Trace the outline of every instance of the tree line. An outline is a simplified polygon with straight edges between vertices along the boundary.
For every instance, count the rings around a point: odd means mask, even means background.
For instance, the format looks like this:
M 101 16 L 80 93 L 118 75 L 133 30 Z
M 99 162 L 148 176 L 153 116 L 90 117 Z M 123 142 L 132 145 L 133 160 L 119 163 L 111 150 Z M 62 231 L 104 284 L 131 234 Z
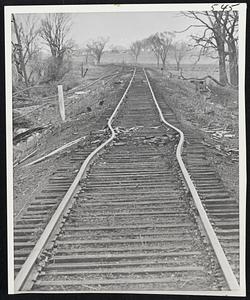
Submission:
M 89 41 L 83 49 L 79 49 L 79 48 L 70 37 L 70 33 L 72 26 L 71 18 L 68 14 L 58 13 L 51 14 L 47 14 L 43 19 L 39 20 L 35 17 L 28 16 L 25 20 L 17 19 L 13 13 L 12 18 L 12 31 L 14 36 L 12 39 L 12 61 L 17 74 L 17 83 L 24 83 L 28 87 L 34 85 L 34 74 L 36 74 L 36 79 L 46 77 L 47 82 L 59 80 L 68 72 L 71 67 L 71 62 L 70 57 L 73 55 L 84 55 L 87 63 L 89 56 L 93 57 L 96 61 L 99 64 L 106 45 L 109 39 L 101 37 L 95 40 Z M 46 45 L 50 52 L 51 56 L 49 57 L 45 69 L 41 51 L 43 45 Z M 46 71 L 46 76 L 43 75 Z
M 79 48 L 70 37 L 72 26 L 70 15 L 61 13 L 55 13 L 51 14 L 47 14 L 40 20 L 31 15 L 22 19 L 13 14 L 12 17 L 12 60 L 18 83 L 25 84 L 27 88 L 45 77 L 48 82 L 59 80 L 71 69 L 71 55 L 81 55 L 84 59 L 83 63 L 87 64 L 91 56 L 99 65 L 109 39 L 102 37 L 87 42 L 84 47 Z M 238 26 L 239 18 L 237 10 L 233 10 L 233 6 L 221 5 L 218 10 L 215 3 L 210 11 L 189 11 L 181 12 L 182 15 L 192 20 L 192 24 L 182 31 L 178 32 L 172 32 L 166 31 L 153 34 L 142 40 L 133 42 L 130 47 L 130 52 L 137 62 L 139 57 L 144 50 L 149 49 L 155 57 L 157 65 L 165 69 L 168 57 L 173 54 L 178 71 L 185 56 L 193 51 L 197 51 L 197 63 L 202 55 L 215 59 L 218 63 L 219 71 L 219 80 L 221 84 L 225 85 L 229 84 L 234 86 L 238 86 Z M 175 41 L 176 37 L 179 33 L 191 30 L 193 28 L 199 28 L 200 32 L 199 34 L 191 32 L 189 41 Z M 50 53 L 50 57 L 45 61 L 42 57 L 42 50 L 45 44 Z
M 217 5 L 216 4 L 212 6 L 212 11 L 193 11 L 181 12 L 182 15 L 193 20 L 194 23 L 182 31 L 178 32 L 164 32 L 154 34 L 145 39 L 132 43 L 130 49 L 132 54 L 137 62 L 139 56 L 143 49 L 149 49 L 154 53 L 158 68 L 160 61 L 163 69 L 166 67 L 166 59 L 169 55 L 170 51 L 174 53 L 174 56 L 178 71 L 180 68 L 180 63 L 187 54 L 188 51 L 197 50 L 197 59 L 196 64 L 200 60 L 201 56 L 204 56 L 215 59 L 218 63 L 219 71 L 219 82 L 223 85 L 229 84 L 234 86 L 238 86 L 238 24 L 239 20 L 238 11 L 232 9 L 234 5 L 221 5 L 217 11 Z M 181 33 L 189 30 L 193 28 L 199 28 L 202 34 L 191 33 L 189 42 L 184 41 L 174 42 L 174 39 L 177 33 Z
M 138 60 L 138 58 L 142 51 L 146 50 L 150 50 L 154 55 L 156 59 L 157 63 L 157 67 L 159 67 L 161 62 L 161 66 L 164 70 L 166 67 L 166 62 L 170 52 L 174 52 L 174 57 L 176 64 L 177 71 L 179 71 L 181 62 L 186 55 L 189 50 L 189 47 L 187 43 L 183 41 L 174 42 L 175 33 L 166 31 L 165 32 L 157 33 L 151 35 L 147 38 L 140 41 L 133 42 L 130 47 L 130 51 L 135 58 L 136 63 Z
M 217 9 L 219 4 L 212 5 L 212 11 L 197 12 L 191 11 L 181 13 L 188 18 L 194 20 L 196 24 L 192 25 L 192 27 L 199 26 L 204 32 L 200 35 L 191 35 L 196 47 L 200 48 L 200 55 L 205 55 L 217 59 L 219 62 L 219 80 L 223 85 L 230 84 L 235 86 L 238 85 L 238 26 L 239 18 L 238 11 L 232 9 L 237 5 L 220 5 L 219 9 Z M 227 73 L 226 65 L 228 62 L 229 72 Z

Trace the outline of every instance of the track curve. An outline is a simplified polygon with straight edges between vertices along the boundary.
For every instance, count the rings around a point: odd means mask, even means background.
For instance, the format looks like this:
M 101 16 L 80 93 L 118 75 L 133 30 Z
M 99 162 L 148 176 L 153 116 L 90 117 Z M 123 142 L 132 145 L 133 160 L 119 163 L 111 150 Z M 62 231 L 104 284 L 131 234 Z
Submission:
M 33 290 L 59 290 L 63 287 L 72 290 L 213 290 L 229 289 L 238 290 L 238 284 L 226 259 L 218 246 L 209 226 L 209 222 L 198 202 L 196 191 L 180 156 L 184 139 L 183 133 L 165 120 L 155 97 L 145 70 L 140 69 L 135 71 L 124 94 L 108 122 L 111 135 L 106 141 L 92 152 L 84 162 L 74 181 L 16 279 L 17 291 L 22 288 L 31 271 L 31 266 L 35 265 L 37 258 L 51 237 L 53 231 L 56 227 L 57 233 L 48 252 L 48 247 L 41 264 L 31 285 Z M 189 189 L 193 197 L 205 228 L 217 256 L 217 261 L 209 255 L 197 224 L 197 218 L 188 205 L 190 200 L 186 193 L 185 186 L 177 171 L 178 166 L 173 155 L 176 146 L 177 159 Z M 106 150 L 92 166 L 86 179 L 82 178 L 93 159 L 105 146 Z M 225 274 L 225 265 L 229 273 Z M 74 202 L 69 203 L 74 195 Z M 159 114 L 161 120 L 155 118 Z

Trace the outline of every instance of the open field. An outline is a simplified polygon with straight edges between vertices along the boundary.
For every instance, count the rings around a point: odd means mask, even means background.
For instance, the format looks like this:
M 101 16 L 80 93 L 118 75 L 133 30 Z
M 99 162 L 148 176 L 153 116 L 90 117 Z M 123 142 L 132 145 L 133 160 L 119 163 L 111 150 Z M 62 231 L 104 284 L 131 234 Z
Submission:
M 183 60 L 181 64 L 181 68 L 183 69 L 183 75 L 186 77 L 195 77 L 200 78 L 207 75 L 211 75 L 216 79 L 218 79 L 218 66 L 214 60 L 201 59 L 199 63 L 195 65 L 191 63 L 188 57 Z M 124 64 L 122 63 L 129 64 L 135 64 L 135 61 L 131 54 L 127 52 L 123 53 L 113 53 L 107 52 L 103 54 L 102 63 L 107 64 L 111 63 Z M 145 51 L 139 56 L 138 61 L 138 65 L 152 67 L 156 67 L 156 60 L 153 54 L 150 51 L 149 53 Z M 180 73 L 176 71 L 176 64 L 173 58 L 172 58 L 167 61 L 166 70 L 177 74 Z

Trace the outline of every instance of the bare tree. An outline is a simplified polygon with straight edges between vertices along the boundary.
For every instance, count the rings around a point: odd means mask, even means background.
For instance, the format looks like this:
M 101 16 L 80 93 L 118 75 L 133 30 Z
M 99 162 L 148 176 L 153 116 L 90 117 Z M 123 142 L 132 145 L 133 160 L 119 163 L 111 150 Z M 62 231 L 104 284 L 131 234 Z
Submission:
M 100 64 L 101 58 L 104 52 L 105 47 L 108 42 L 109 39 L 107 38 L 101 37 L 97 39 L 89 42 L 86 47 L 87 49 L 87 53 L 93 56 L 96 60 L 97 64 Z
M 29 59 L 25 59 L 26 54 L 27 54 L 31 55 L 30 46 L 31 40 L 33 39 L 34 35 L 25 35 L 23 29 L 22 23 L 18 24 L 18 23 L 14 14 L 12 14 L 12 21 L 16 38 L 16 42 L 12 42 L 12 55 L 14 62 L 16 66 L 17 72 L 19 76 L 19 81 L 25 80 L 24 81 L 27 88 L 29 85 L 29 83 L 26 68 L 27 60 Z M 24 37 L 26 37 L 26 40 L 24 40 Z
M 162 33 L 157 33 L 158 40 L 159 44 L 159 54 L 162 64 L 162 68 L 165 69 L 166 64 L 166 60 L 169 50 L 171 49 L 173 40 L 174 34 L 170 32 L 164 32 Z
M 140 54 L 143 48 L 143 43 L 140 41 L 135 41 L 137 42 L 133 42 L 130 47 L 130 50 L 132 54 L 135 58 L 136 63 L 137 63 L 138 57 Z
M 226 41 L 228 49 L 229 70 L 230 79 L 230 83 L 233 85 L 238 85 L 238 19 L 239 21 L 238 11 L 228 11 L 225 13 L 229 15 L 228 16 L 227 23 L 224 22 L 224 24 L 226 32 Z
M 52 68 L 51 77 L 52 80 L 55 80 L 62 76 L 60 73 L 63 64 L 63 60 L 66 54 L 72 51 L 74 45 L 73 44 L 72 40 L 68 38 L 69 33 L 71 29 L 72 24 L 69 15 L 61 13 L 55 13 L 53 14 L 48 14 L 41 22 L 41 26 L 40 35 L 42 39 L 43 39 L 50 49 L 54 64 L 50 67 Z
M 38 17 L 34 17 L 28 16 L 23 23 L 23 35 L 22 35 L 24 47 L 24 61 L 26 68 L 28 76 L 28 81 L 30 84 L 34 81 L 34 77 L 37 81 L 38 80 L 40 79 L 41 71 L 43 67 L 40 60 L 41 56 L 41 51 L 40 47 L 38 43 L 39 31 L 39 27 L 40 23 L 37 18 Z
M 186 55 L 188 50 L 188 46 L 185 42 L 181 41 L 183 42 L 177 42 L 173 45 L 174 55 L 175 58 L 177 71 L 181 70 L 180 69 L 180 64 L 183 59 Z
M 218 54 L 219 66 L 219 82 L 225 85 L 228 83 L 228 78 L 226 70 L 226 58 L 229 57 L 230 79 L 231 84 L 236 85 L 238 76 L 238 54 L 237 56 L 238 13 L 232 10 L 232 6 L 222 5 L 217 11 L 215 6 L 213 6 L 211 11 L 198 12 L 190 11 L 181 13 L 189 18 L 194 19 L 198 24 L 194 24 L 185 29 L 185 31 L 192 27 L 200 27 L 204 29 L 202 35 L 191 35 L 196 44 L 195 46 L 200 48 L 199 58 L 202 55 L 206 55 L 212 57 L 210 53 L 214 51 Z
M 147 38 L 145 42 L 147 47 L 153 52 L 156 58 L 157 62 L 157 66 L 159 69 L 160 55 L 160 51 L 161 45 L 160 40 L 158 34 L 153 34 L 155 35 L 152 35 L 148 38 Z
M 91 49 L 88 49 L 87 47 L 83 49 L 83 56 L 85 65 L 87 65 L 89 60 L 89 56 L 91 55 L 90 50 Z
M 41 77 L 43 66 L 40 59 L 41 53 L 38 41 L 39 33 L 39 27 L 40 23 L 38 17 L 27 15 L 29 16 L 23 18 L 12 15 L 12 21 L 14 32 L 14 37 L 16 37 L 12 39 L 12 60 L 17 72 L 19 82 L 24 81 L 26 87 L 36 83 Z M 29 95 L 29 89 L 25 92 Z
M 88 69 L 87 64 L 88 66 L 88 60 L 90 55 L 90 51 L 87 47 L 83 49 L 82 48 L 82 52 L 83 60 L 81 64 L 81 77 L 84 78 L 87 73 Z M 84 69 L 84 65 L 86 66 L 85 71 Z

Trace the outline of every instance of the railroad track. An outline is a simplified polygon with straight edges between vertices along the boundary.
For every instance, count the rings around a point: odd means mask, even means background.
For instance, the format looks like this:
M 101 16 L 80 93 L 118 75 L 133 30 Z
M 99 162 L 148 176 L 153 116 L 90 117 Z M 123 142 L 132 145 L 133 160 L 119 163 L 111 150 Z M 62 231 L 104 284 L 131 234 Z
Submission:
M 14 234 L 15 266 L 15 275 L 18 273 L 22 265 L 36 243 L 45 227 L 58 206 L 63 196 L 70 186 L 74 179 L 77 171 L 80 167 L 83 160 L 87 158 L 90 153 L 105 140 L 107 139 L 107 131 L 105 128 L 107 125 L 107 119 L 109 119 L 113 112 L 115 104 L 109 105 L 96 120 L 96 124 L 83 140 L 73 147 L 70 159 L 63 157 L 62 162 L 49 178 L 44 178 L 45 188 L 41 188 L 38 186 L 35 197 L 31 195 L 29 197 L 30 199 L 24 207 L 18 213 L 15 217 Z M 131 69 L 128 69 L 126 74 L 124 71 L 123 75 L 130 76 Z M 44 186 L 42 182 L 40 186 Z
M 206 158 L 206 149 L 202 141 L 202 136 L 198 136 L 189 129 L 183 128 L 179 121 L 177 120 L 173 111 L 160 93 L 158 94 L 157 84 L 155 81 L 154 90 L 156 91 L 157 99 L 166 119 L 172 124 L 179 128 L 181 128 L 185 135 L 185 140 L 187 141 L 183 150 L 182 155 L 186 167 L 199 194 L 202 204 L 204 207 L 215 232 L 229 261 L 235 275 L 239 282 L 240 278 L 240 272 L 239 267 L 240 263 L 239 234 L 239 202 L 237 202 L 235 198 L 232 198 L 226 189 L 219 175 L 208 160 Z
M 157 101 L 144 69 L 137 69 L 134 73 L 122 98 L 108 122 L 110 135 L 87 157 L 79 158 L 85 160 L 72 184 L 61 191 L 64 195 L 38 241 L 30 246 L 28 258 L 22 256 L 23 248 L 14 253 L 21 259 L 15 282 L 15 289 L 22 290 L 50 291 L 54 290 L 109 291 L 154 290 L 170 291 L 193 290 L 214 291 L 239 289 L 239 285 L 217 236 L 220 232 L 215 230 L 211 224 L 192 180 L 186 169 L 181 157 L 184 137 L 171 110 L 163 107 L 164 115 Z M 202 192 L 208 192 L 205 187 L 212 183 L 217 186 L 218 182 L 210 176 L 214 175 L 207 165 L 202 163 L 202 153 L 190 150 L 188 160 L 189 168 L 199 181 L 195 183 Z M 230 247 L 230 242 L 237 244 L 236 240 L 231 240 L 232 232 L 236 233 L 237 227 L 235 231 L 224 231 L 220 237 L 227 233 L 228 253 L 232 254 L 231 264 L 237 262 L 235 247 Z M 67 183 L 67 165 L 62 173 L 50 182 L 58 188 Z M 39 220 L 46 209 L 44 199 L 39 202 L 30 213 L 31 218 L 35 210 Z M 219 205 L 216 201 L 216 209 L 209 212 L 213 224 L 218 216 Z M 28 217 L 26 226 L 34 226 L 30 222 Z M 165 119 L 172 120 L 174 124 L 167 123 Z

